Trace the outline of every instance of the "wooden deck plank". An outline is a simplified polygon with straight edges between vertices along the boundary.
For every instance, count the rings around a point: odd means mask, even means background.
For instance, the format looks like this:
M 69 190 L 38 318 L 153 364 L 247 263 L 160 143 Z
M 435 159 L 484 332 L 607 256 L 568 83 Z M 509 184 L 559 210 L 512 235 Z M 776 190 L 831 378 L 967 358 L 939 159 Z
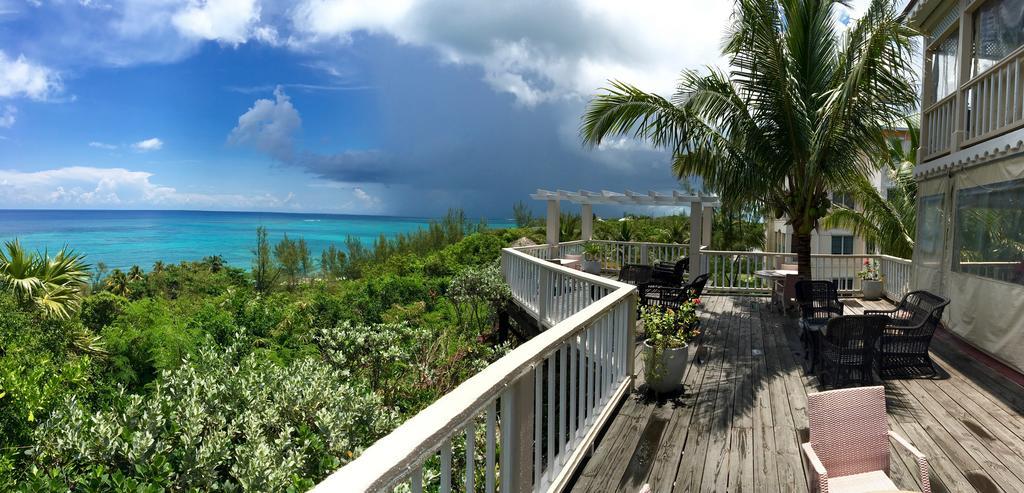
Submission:
M 574 486 L 575 491 L 636 491 L 647 481 L 655 491 L 807 491 L 806 468 L 799 446 L 807 437 L 806 395 L 819 389 L 817 377 L 806 375 L 794 318 L 765 309 L 765 303 L 754 298 L 709 296 L 702 314 L 705 330 L 685 377 L 687 392 L 671 400 L 633 399 L 633 406 L 624 405 Z M 933 492 L 972 492 L 1024 491 L 1024 390 L 946 342 L 933 344 L 933 358 L 944 371 L 934 380 L 885 380 L 890 428 L 908 439 L 929 457 Z M 918 487 L 917 464 L 902 449 L 892 447 L 891 477 L 904 488 Z M 885 306 L 884 302 L 846 301 L 848 315 Z M 619 448 L 618 453 L 602 452 L 602 448 Z

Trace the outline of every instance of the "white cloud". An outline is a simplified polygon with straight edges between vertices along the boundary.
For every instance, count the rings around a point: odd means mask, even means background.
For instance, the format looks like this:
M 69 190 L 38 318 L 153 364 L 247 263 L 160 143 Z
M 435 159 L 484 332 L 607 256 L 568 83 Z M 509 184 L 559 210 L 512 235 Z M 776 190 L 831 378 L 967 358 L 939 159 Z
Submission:
M 0 113 L 0 128 L 9 128 L 13 126 L 16 120 L 17 108 L 11 105 L 5 105 Z
M 301 127 L 301 119 L 298 112 L 280 86 L 274 90 L 274 100 L 258 99 L 249 110 L 239 117 L 237 126 L 233 128 L 228 138 L 229 143 L 240 145 L 250 145 L 284 162 L 291 161 L 294 156 L 294 148 L 293 133 Z
M 145 152 L 149 151 L 158 150 L 162 148 L 164 144 L 162 140 L 158 138 L 154 137 L 155 138 L 146 139 L 132 144 L 133 148 L 141 152 Z
M 185 8 L 178 10 L 171 19 L 174 26 L 184 37 L 202 40 L 212 40 L 234 45 L 244 43 L 255 34 L 264 40 L 272 38 L 276 40 L 276 31 L 256 27 L 260 17 L 260 7 L 255 0 L 190 0 Z
M 93 141 L 88 143 L 89 148 L 90 147 L 109 150 L 113 150 L 118 148 L 118 145 L 104 143 L 102 142 Z
M 245 195 L 241 194 L 213 194 L 182 192 L 172 187 L 160 185 L 152 182 L 153 173 L 122 168 L 67 167 L 40 171 L 26 172 L 15 170 L 0 170 L 0 203 L 5 206 L 122 207 L 243 208 L 296 208 L 292 193 L 283 198 L 270 194 Z
M 0 97 L 25 97 L 37 100 L 44 100 L 58 92 L 62 89 L 62 83 L 58 73 L 46 67 L 30 61 L 23 55 L 13 58 L 8 57 L 4 52 L 0 50 Z
M 719 62 L 721 34 L 732 10 L 732 2 L 638 0 L 633 2 L 576 0 L 557 1 L 527 0 L 512 2 L 467 2 L 456 0 L 386 0 L 374 2 L 305 0 L 292 11 L 296 34 L 310 44 L 332 39 L 347 40 L 357 31 L 389 34 L 401 42 L 434 48 L 450 63 L 478 65 L 483 68 L 485 80 L 495 89 L 512 94 L 519 102 L 529 105 L 552 99 L 590 95 L 609 78 L 628 80 L 652 91 L 671 92 L 681 68 Z

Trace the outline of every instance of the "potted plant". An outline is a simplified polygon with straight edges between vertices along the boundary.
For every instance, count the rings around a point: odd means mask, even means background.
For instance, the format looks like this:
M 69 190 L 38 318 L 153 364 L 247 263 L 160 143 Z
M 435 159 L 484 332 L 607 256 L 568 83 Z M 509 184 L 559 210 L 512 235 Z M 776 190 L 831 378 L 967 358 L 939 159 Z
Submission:
M 699 335 L 699 319 L 695 310 L 700 303 L 699 299 L 691 298 L 681 304 L 678 309 L 666 309 L 656 306 L 642 307 L 641 318 L 647 338 L 644 342 L 644 372 L 646 381 L 649 388 L 659 394 L 674 392 L 680 389 L 688 360 L 688 343 Z
M 872 301 L 881 299 L 883 291 L 883 285 L 884 277 L 880 272 L 877 260 L 865 258 L 863 268 L 857 275 L 861 280 L 862 291 L 864 300 Z
M 586 242 L 583 247 L 583 254 L 582 269 L 583 271 L 591 274 L 600 275 L 604 256 L 604 250 L 601 244 L 593 242 Z

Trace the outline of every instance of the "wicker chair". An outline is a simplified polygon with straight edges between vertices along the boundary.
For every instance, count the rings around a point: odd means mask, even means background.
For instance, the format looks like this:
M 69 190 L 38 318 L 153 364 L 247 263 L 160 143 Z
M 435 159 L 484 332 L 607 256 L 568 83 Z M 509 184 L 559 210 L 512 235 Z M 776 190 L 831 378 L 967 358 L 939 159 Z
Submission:
M 814 280 L 798 280 L 796 284 L 796 297 L 801 311 L 800 326 L 801 332 L 800 339 L 803 343 L 805 351 L 805 359 L 810 360 L 811 371 L 814 371 L 816 364 L 816 350 L 819 336 L 830 318 L 843 315 L 843 306 L 839 301 L 836 285 L 832 281 Z
M 658 262 L 654 265 L 651 280 L 651 285 L 660 285 L 677 287 L 683 285 L 683 276 L 689 267 L 689 257 L 683 257 L 675 262 Z
M 809 442 L 802 444 L 803 450 L 811 465 L 813 483 L 821 493 L 880 491 L 892 491 L 901 489 L 888 477 L 890 466 L 889 438 L 914 457 L 918 467 L 918 479 L 923 493 L 930 493 L 929 469 L 926 457 L 905 439 L 888 429 L 884 387 L 872 386 L 808 394 Z
M 865 311 L 865 314 L 877 314 L 890 316 L 891 321 L 883 330 L 880 336 L 878 357 L 879 373 L 884 377 L 899 374 L 916 374 L 920 373 L 935 374 L 934 366 L 928 352 L 932 337 L 941 320 L 944 309 L 949 303 L 948 299 L 926 291 L 914 291 L 905 295 L 894 310 L 884 311 L 879 310 Z
M 692 299 L 700 297 L 708 279 L 708 274 L 703 274 L 695 279 L 692 283 L 679 287 L 663 286 L 651 285 L 645 286 L 640 294 L 641 298 L 641 305 L 648 306 L 660 306 L 665 308 L 678 309 L 682 302 Z
M 889 322 L 889 317 L 884 315 L 848 315 L 830 319 L 827 324 L 827 329 L 822 335 L 819 342 L 819 359 L 822 366 L 821 370 L 824 383 L 837 387 L 841 387 L 850 382 L 858 382 L 863 385 L 872 384 L 873 364 L 876 342 L 882 330 Z

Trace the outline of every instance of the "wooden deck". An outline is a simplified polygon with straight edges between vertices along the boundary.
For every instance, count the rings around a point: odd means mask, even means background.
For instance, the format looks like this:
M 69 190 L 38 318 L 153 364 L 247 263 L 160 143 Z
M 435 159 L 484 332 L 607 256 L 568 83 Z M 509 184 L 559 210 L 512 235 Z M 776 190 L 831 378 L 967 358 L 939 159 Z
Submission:
M 710 296 L 702 315 L 705 332 L 697 348 L 691 348 L 692 362 L 685 377 L 685 393 L 674 398 L 658 400 L 639 392 L 626 399 L 590 458 L 577 475 L 573 491 L 637 492 L 646 482 L 656 491 L 707 491 L 711 492 L 770 491 L 775 492 L 808 491 L 806 469 L 799 447 L 807 438 L 806 393 L 817 391 L 817 378 L 806 376 L 795 320 L 766 309 L 764 298 Z M 935 338 L 932 357 L 940 368 L 937 378 L 885 380 L 890 425 L 928 456 L 933 491 L 1023 492 L 1024 483 L 1024 389 L 963 353 L 949 338 Z M 893 450 L 892 477 L 904 490 L 917 487 L 915 463 L 901 451 Z M 847 313 L 858 313 L 866 308 L 887 307 L 886 303 L 846 300 Z M 644 390 L 641 369 L 637 389 Z

